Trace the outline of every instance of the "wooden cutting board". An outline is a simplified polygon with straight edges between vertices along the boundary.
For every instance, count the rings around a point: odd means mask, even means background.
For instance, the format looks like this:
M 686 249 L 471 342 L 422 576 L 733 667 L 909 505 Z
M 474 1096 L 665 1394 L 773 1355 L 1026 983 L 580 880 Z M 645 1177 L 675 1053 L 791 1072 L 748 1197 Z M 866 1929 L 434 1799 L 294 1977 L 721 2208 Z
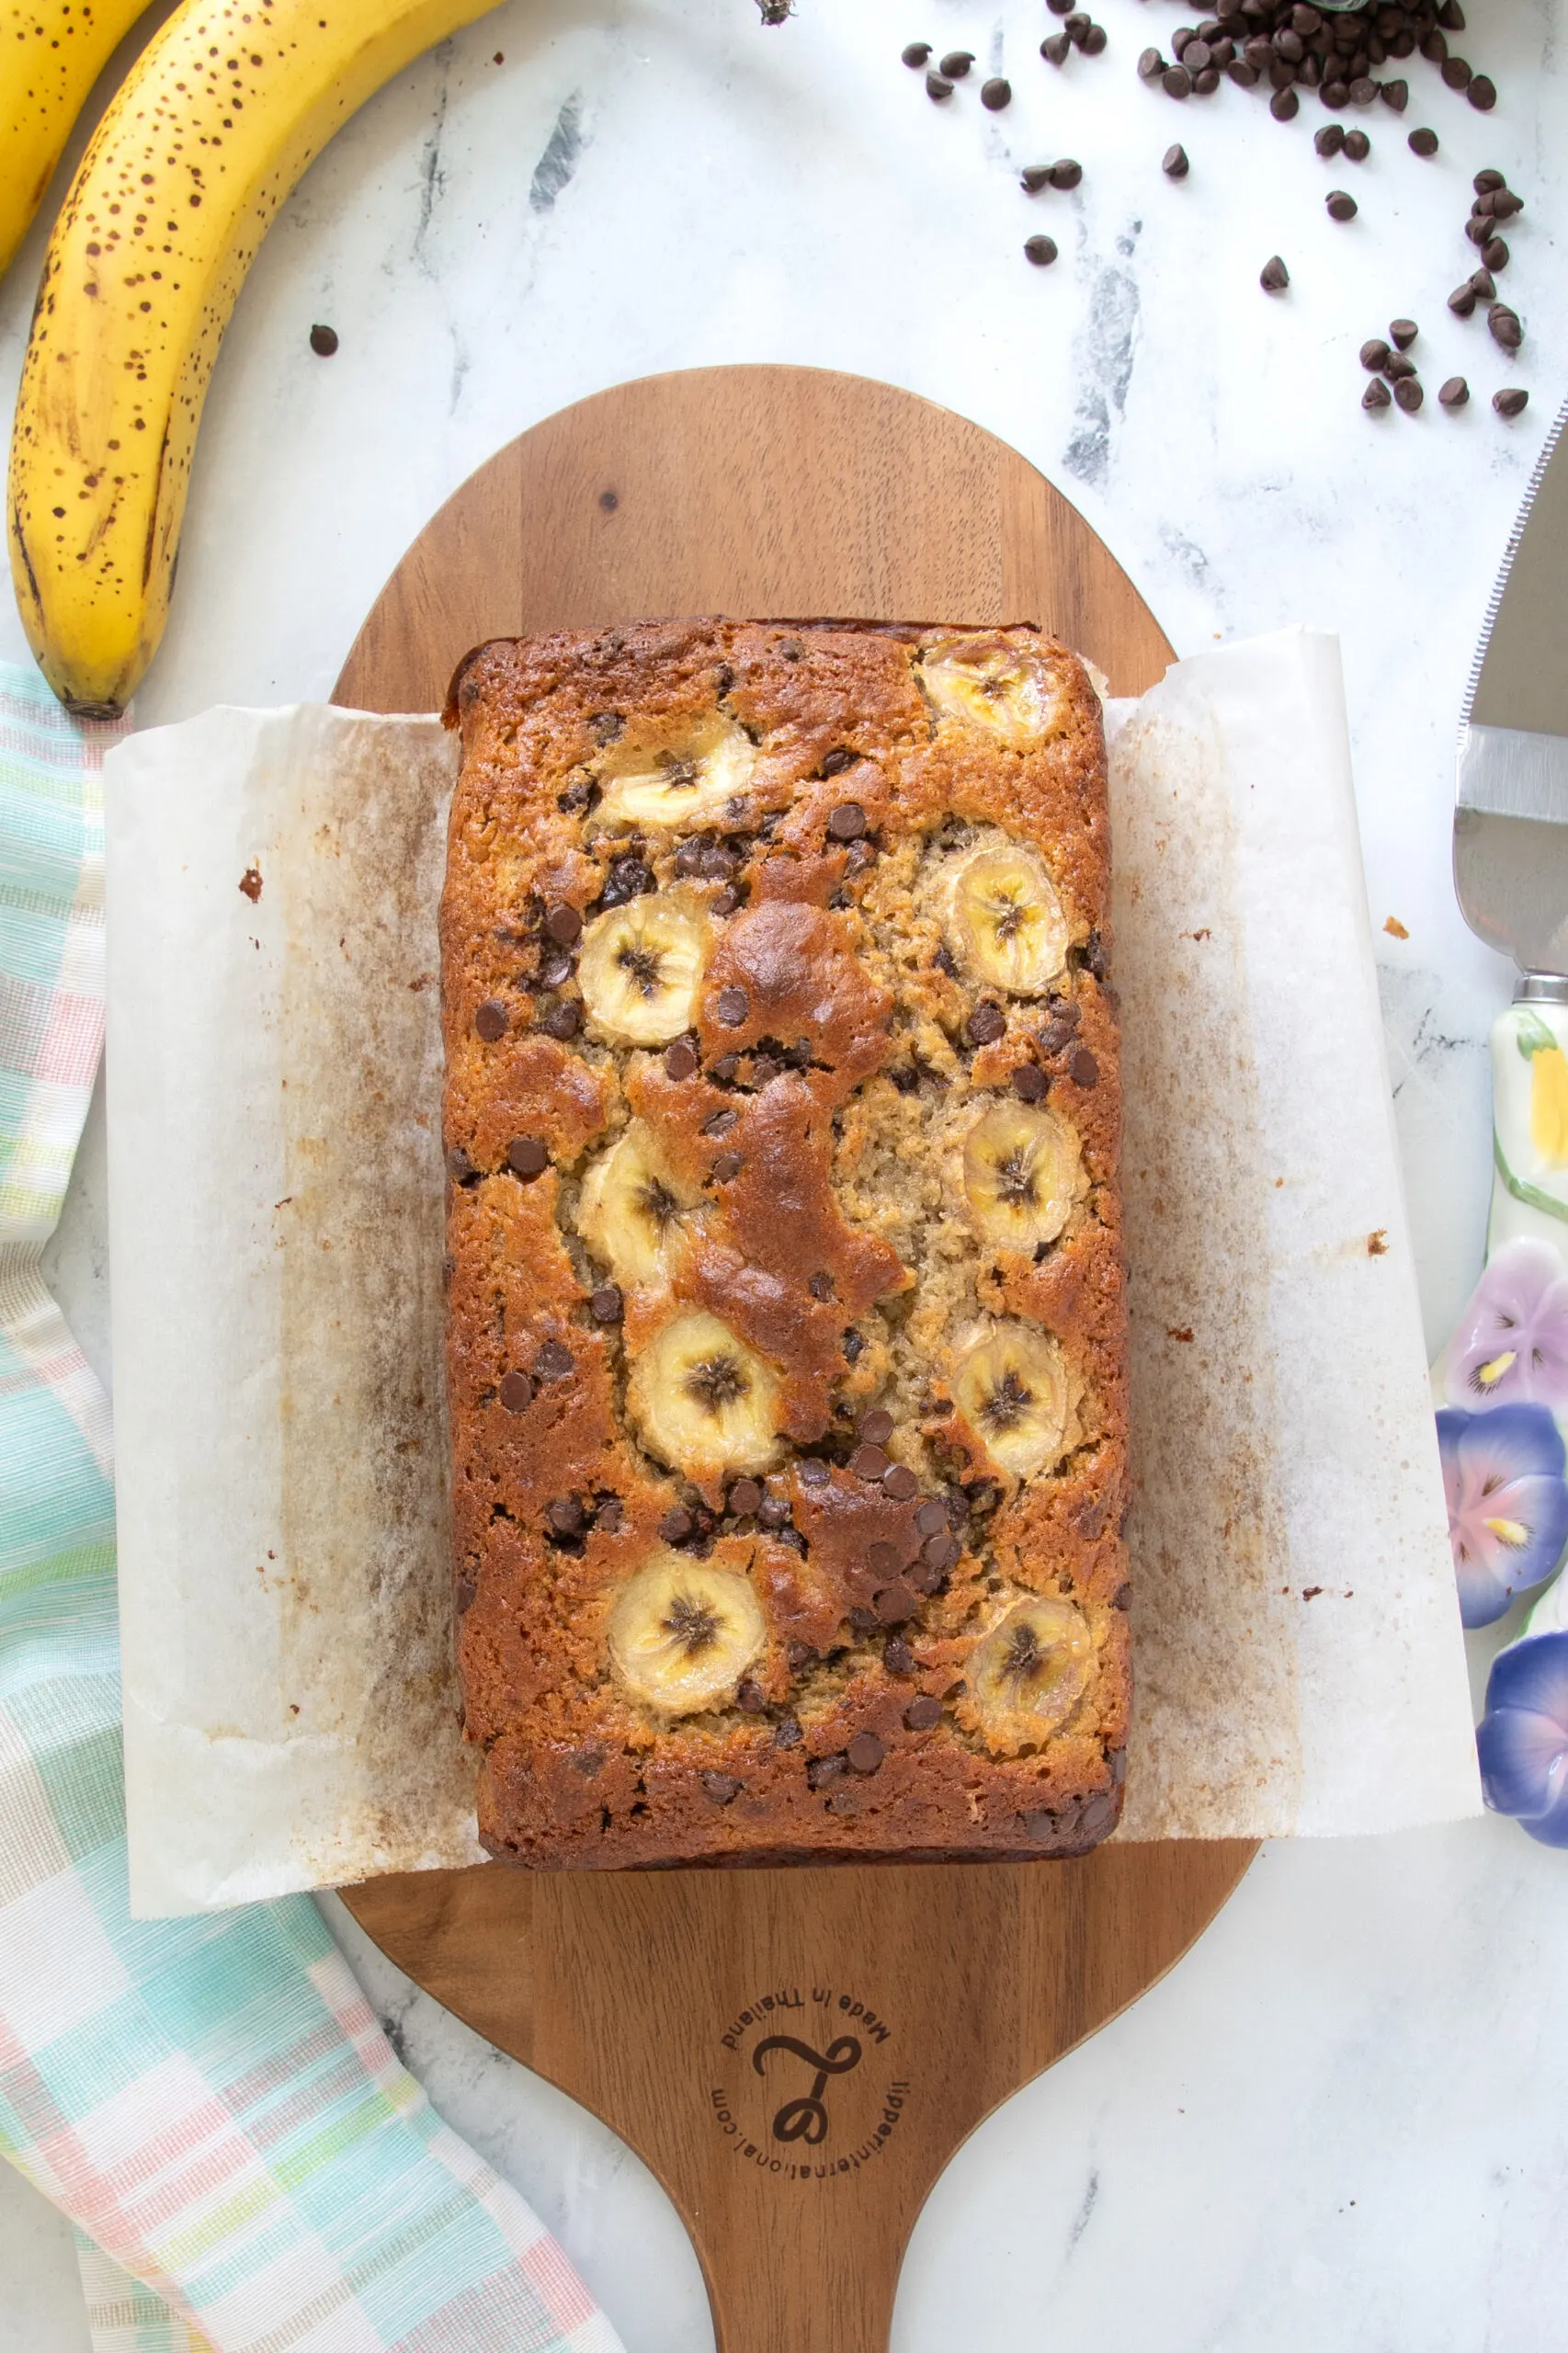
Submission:
M 693 2234 L 710 2289 L 721 2353 L 885 2353 L 901 2256 L 923 2200 L 952 2153 L 993 2108 L 1139 1995 L 1201 1932 L 1248 1867 L 1252 1843 L 1116 1846 L 1074 1862 L 536 1876 L 500 1867 L 389 1878 L 345 1893 L 359 1924 L 403 1970 L 470 2025 L 594 2110 L 637 2150 L 665 2184 Z M 1119 692 L 1139 692 L 1161 676 L 1171 648 L 1129 580 L 1074 510 L 1012 449 L 963 419 L 884 384 L 808 369 L 746 367 L 690 371 L 627 384 L 576 404 L 515 440 L 459 489 L 406 553 L 365 624 L 335 688 L 339 703 L 388 711 L 438 708 L 459 657 L 487 636 L 699 612 L 1045 623 L 1097 662 Z

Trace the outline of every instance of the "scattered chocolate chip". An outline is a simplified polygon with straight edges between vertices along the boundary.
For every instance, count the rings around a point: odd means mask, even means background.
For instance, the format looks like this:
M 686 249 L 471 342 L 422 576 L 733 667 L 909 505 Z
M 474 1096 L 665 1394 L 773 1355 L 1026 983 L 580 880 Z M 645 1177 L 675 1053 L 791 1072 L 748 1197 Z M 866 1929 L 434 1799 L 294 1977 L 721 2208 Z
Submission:
M 1439 144 L 1437 134 L 1428 127 L 1418 127 L 1408 135 L 1407 144 L 1411 151 L 1418 156 L 1428 159 L 1438 152 Z
M 1284 121 L 1293 119 L 1300 110 L 1300 99 L 1294 87 L 1276 90 L 1270 103 L 1270 111 L 1276 120 Z
M 733 1028 L 744 1025 L 749 1015 L 750 1008 L 748 993 L 741 986 L 732 985 L 721 990 L 717 998 L 716 1008 L 717 1018 L 724 1026 Z
M 1162 85 L 1167 96 L 1179 100 L 1186 100 L 1192 93 L 1192 76 L 1182 64 L 1176 63 L 1166 68 L 1162 76 Z
M 804 1485 L 813 1487 L 827 1484 L 831 1476 L 829 1465 L 819 1458 L 808 1456 L 801 1459 L 798 1468 L 798 1473 L 801 1483 Z
M 1381 372 L 1386 364 L 1390 356 L 1390 345 L 1381 338 L 1370 338 L 1360 347 L 1359 356 L 1360 363 L 1365 369 L 1374 373 Z
M 918 1601 L 913 1589 L 902 1580 L 896 1580 L 880 1590 L 875 1596 L 874 1606 L 877 1620 L 884 1626 L 894 1627 L 908 1623 L 918 1613 Z
M 788 1526 L 791 1509 L 787 1500 L 778 1495 L 765 1495 L 757 1513 L 759 1522 L 766 1529 L 776 1530 Z
M 1346 222 L 1356 217 L 1358 208 L 1356 199 L 1346 191 L 1334 190 L 1325 198 L 1325 208 L 1330 217 L 1336 222 Z
M 1391 351 L 1383 365 L 1382 372 L 1391 383 L 1402 379 L 1415 376 L 1416 372 L 1415 364 L 1406 356 L 1396 351 Z
M 499 1386 L 499 1397 L 502 1406 L 510 1413 L 518 1414 L 524 1411 L 531 1401 L 534 1392 L 534 1385 L 528 1375 L 519 1370 L 511 1370 L 503 1375 Z
M 1153 81 L 1160 78 L 1165 69 L 1165 62 L 1160 51 L 1154 47 L 1147 47 L 1141 52 L 1137 65 L 1138 75 L 1145 81 Z
M 1393 346 L 1402 352 L 1407 350 L 1417 337 L 1419 331 L 1415 322 L 1407 318 L 1396 318 L 1390 323 L 1389 333 L 1390 339 Z
M 538 1137 L 524 1136 L 515 1138 L 508 1143 L 506 1156 L 508 1168 L 515 1174 L 526 1179 L 536 1178 L 549 1165 L 549 1152 L 543 1141 Z
M 868 1482 L 880 1481 L 890 1467 L 890 1458 L 879 1444 L 861 1444 L 851 1457 L 848 1467 L 860 1479 Z
M 1403 411 L 1413 414 L 1422 408 L 1424 398 L 1423 389 L 1417 378 L 1414 375 L 1401 378 L 1393 385 L 1393 395 L 1395 403 Z
M 1077 160 L 1073 158 L 1061 158 L 1051 167 L 1050 177 L 1052 188 L 1060 191 L 1068 191 L 1077 187 L 1083 179 L 1083 167 Z
M 612 1325 L 621 1322 L 623 1312 L 623 1298 L 620 1289 L 612 1283 L 597 1287 L 592 1293 L 589 1302 L 591 1314 L 596 1322 L 602 1324 Z
M 1051 1057 L 1061 1053 L 1071 1041 L 1078 1028 L 1080 1017 L 1077 1006 L 1068 999 L 1051 1006 L 1049 1020 L 1038 1034 L 1041 1051 Z
M 713 1163 L 712 1174 L 715 1180 L 722 1185 L 732 1182 L 744 1166 L 744 1156 L 734 1152 L 720 1155 Z
M 841 1779 L 846 1768 L 845 1759 L 835 1756 L 812 1759 L 808 1765 L 806 1777 L 809 1788 L 814 1791 L 828 1788 Z
M 734 1777 L 715 1771 L 704 1771 L 700 1777 L 703 1789 L 712 1802 L 722 1807 L 729 1805 L 740 1791 L 744 1784 Z
M 312 350 L 316 356 L 328 357 L 335 354 L 339 347 L 339 339 L 335 331 L 328 324 L 315 324 L 310 328 L 309 342 Z
M 1380 380 L 1374 379 L 1364 390 L 1361 404 L 1364 409 L 1371 411 L 1385 410 L 1392 406 L 1392 395 L 1387 384 Z
M 868 1731 L 855 1734 L 847 1745 L 846 1754 L 848 1764 L 856 1773 L 867 1776 L 874 1774 L 881 1767 L 886 1754 L 884 1745 L 877 1735 Z
M 612 1497 L 598 1506 L 594 1518 L 594 1526 L 603 1533 L 612 1535 L 619 1531 L 623 1524 L 624 1517 L 623 1506 L 619 1499 Z
M 716 1060 L 711 1068 L 711 1076 L 717 1081 L 726 1085 L 734 1080 L 738 1074 L 740 1065 L 740 1056 L 736 1053 L 731 1052 Z
M 1439 404 L 1448 409 L 1459 408 L 1468 404 L 1470 397 L 1468 383 L 1461 375 L 1446 380 L 1438 391 L 1437 397 Z
M 455 1184 L 468 1184 L 479 1174 L 471 1157 L 462 1146 L 452 1146 L 446 1154 L 446 1167 L 449 1176 Z
M 767 1697 L 761 1687 L 752 1678 L 747 1677 L 741 1682 L 736 1692 L 736 1703 L 745 1712 L 758 1714 L 766 1712 L 767 1703 Z
M 574 1370 L 574 1357 L 560 1341 L 551 1340 L 543 1344 L 537 1355 L 534 1363 L 534 1374 L 539 1381 L 552 1381 L 565 1378 Z
M 916 40 L 905 46 L 902 52 L 902 61 L 908 68 L 918 68 L 925 66 L 932 52 L 930 43 Z
M 1043 1073 L 1032 1063 L 1017 1067 L 1012 1074 L 1011 1084 L 1015 1094 L 1024 1102 L 1038 1103 L 1043 1099 L 1048 1090 L 1048 1083 Z
M 1469 317 L 1475 309 L 1478 298 L 1475 288 L 1468 280 L 1453 290 L 1448 299 L 1448 308 L 1458 316 Z
M 878 1540 L 867 1548 L 866 1565 L 869 1574 L 880 1583 L 890 1582 L 899 1574 L 904 1565 L 904 1555 L 900 1547 L 886 1540 Z
M 858 840 L 865 834 L 867 827 L 866 813 L 860 803 L 851 801 L 838 804 L 830 813 L 825 827 L 832 839 L 847 843 Z
M 803 1737 L 802 1729 L 797 1718 L 790 1714 L 780 1719 L 775 1729 L 774 1741 L 776 1745 L 788 1748 L 799 1745 Z
M 1058 248 L 1054 241 L 1047 235 L 1038 234 L 1027 239 L 1023 249 L 1027 258 L 1034 265 L 1043 267 L 1052 264 L 1058 256 Z
M 479 1005 L 474 1017 L 474 1029 L 478 1038 L 486 1042 L 496 1042 L 506 1034 L 508 1025 L 508 1017 L 506 1006 L 498 1000 L 487 999 Z
M 1517 313 L 1508 306 L 1494 302 L 1488 311 L 1488 326 L 1494 341 L 1502 347 L 1510 351 L 1519 349 L 1523 340 L 1522 326 Z
M 1166 176 L 1173 179 L 1183 179 L 1189 174 L 1189 160 L 1183 146 L 1176 142 L 1166 150 L 1162 162 L 1162 168 Z
M 1479 300 L 1490 302 L 1495 297 L 1496 290 L 1494 282 L 1490 274 L 1483 267 L 1471 273 L 1469 284 Z
M 939 62 L 942 74 L 955 81 L 966 77 L 974 61 L 973 52 L 953 51 L 944 55 Z
M 1042 165 L 1026 167 L 1020 176 L 1020 185 L 1027 193 L 1033 195 L 1051 184 L 1052 166 Z
M 864 1442 L 879 1446 L 883 1445 L 892 1433 L 894 1423 L 892 1415 L 884 1408 L 876 1408 L 862 1416 L 858 1425 L 858 1436 Z
M 1502 238 L 1494 236 L 1486 240 L 1481 247 L 1483 261 L 1490 272 L 1497 273 L 1506 268 L 1510 256 L 1508 245 Z
M 1343 152 L 1347 160 L 1357 163 L 1365 161 L 1370 153 L 1370 140 L 1363 131 L 1352 130 L 1346 134 Z
M 1001 1008 L 994 1003 L 983 1002 L 971 1013 L 965 1026 L 965 1038 L 971 1045 L 982 1046 L 994 1042 L 1004 1034 L 1006 1027 L 1006 1017 Z
M 560 987 L 570 978 L 574 968 L 573 958 L 569 952 L 552 947 L 541 956 L 539 975 L 541 984 L 548 987 Z
M 659 1524 L 658 1533 L 665 1541 L 671 1544 L 678 1544 L 686 1540 L 694 1532 L 696 1522 L 690 1511 L 679 1505 L 668 1511 Z
M 730 1132 L 738 1123 L 740 1115 L 735 1109 L 727 1108 L 715 1112 L 702 1125 L 702 1132 L 710 1137 L 719 1138 Z
M 933 1729 L 942 1719 L 941 1702 L 930 1695 L 921 1695 L 910 1702 L 904 1712 L 903 1722 L 910 1731 L 919 1732 Z
M 618 739 L 625 728 L 621 715 L 614 711 L 601 711 L 590 717 L 589 726 L 597 744 L 606 745 Z
M 1090 23 L 1085 32 L 1079 44 L 1084 53 L 1090 56 L 1101 54 L 1107 46 L 1108 37 L 1105 28 L 1096 23 Z
M 922 1557 L 926 1565 L 939 1574 L 950 1570 L 960 1557 L 961 1548 L 957 1539 L 950 1532 L 930 1534 L 922 1545 Z
M 583 1527 L 585 1516 L 581 1503 L 576 1497 L 569 1495 L 553 1499 L 547 1506 L 545 1517 L 549 1526 L 557 1534 L 567 1536 L 578 1533 Z
M 952 82 L 934 72 L 927 72 L 925 86 L 928 97 L 934 102 L 940 103 L 949 99 L 953 94 L 954 86 Z
M 1005 77 L 992 77 L 982 85 L 981 96 L 983 105 L 990 111 L 998 111 L 1006 108 L 1011 100 L 1012 91 L 1010 83 Z
M 562 904 L 551 907 L 545 917 L 544 928 L 550 937 L 562 946 L 570 946 L 577 940 L 582 933 L 583 924 L 581 914 L 574 906 Z
M 1086 1090 L 1092 1088 L 1098 1083 L 1098 1066 L 1096 1059 L 1089 1049 L 1081 1045 L 1074 1049 L 1068 1060 L 1068 1074 L 1074 1086 Z
M 666 1049 L 664 1059 L 665 1073 L 672 1080 L 682 1081 L 693 1075 L 699 1067 L 699 1056 L 688 1041 L 678 1039 Z
M 1469 82 L 1466 94 L 1471 106 L 1482 111 L 1489 111 L 1495 106 L 1497 95 L 1495 85 L 1490 77 L 1483 74 L 1475 74 Z
M 1499 220 L 1506 220 L 1517 216 L 1524 208 L 1523 199 L 1506 188 L 1492 193 L 1490 200 L 1492 216 Z
M 652 892 L 657 885 L 651 869 L 642 858 L 629 855 L 613 859 L 601 897 L 601 904 L 606 909 L 629 903 L 637 896 Z
M 1046 62 L 1059 67 L 1064 63 L 1072 46 L 1069 37 L 1064 32 L 1049 37 L 1040 43 L 1040 53 Z
M 913 1675 L 915 1669 L 915 1657 L 907 1643 L 899 1636 L 894 1635 L 884 1643 L 883 1655 L 884 1669 L 891 1675 L 904 1677 Z
M 565 1000 L 551 1006 L 540 1025 L 545 1033 L 559 1041 L 567 1042 L 576 1035 L 581 1023 L 582 1008 L 574 1000 Z
M 915 1515 L 915 1526 L 923 1538 L 946 1533 L 949 1525 L 948 1506 L 934 1498 L 922 1504 Z
M 1493 406 L 1500 415 L 1510 419 L 1521 414 L 1528 404 L 1529 393 L 1522 387 L 1507 387 L 1499 390 L 1493 396 Z
M 847 1361 L 852 1365 L 858 1361 L 866 1346 L 864 1336 L 852 1327 L 844 1333 L 842 1344 L 843 1351 Z
M 1408 103 L 1409 90 L 1408 81 L 1401 77 L 1385 81 L 1381 85 L 1380 95 L 1383 102 L 1396 112 L 1403 112 Z

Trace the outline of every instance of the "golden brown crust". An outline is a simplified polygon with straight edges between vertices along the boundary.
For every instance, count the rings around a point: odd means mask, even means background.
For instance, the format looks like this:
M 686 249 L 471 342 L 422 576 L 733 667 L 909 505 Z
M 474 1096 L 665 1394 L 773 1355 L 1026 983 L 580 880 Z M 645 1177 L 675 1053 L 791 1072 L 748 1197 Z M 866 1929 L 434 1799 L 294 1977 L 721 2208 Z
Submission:
M 540 1868 L 1080 1853 L 1115 1822 L 1127 1722 L 1125 1309 L 1119 1188 L 1119 1059 L 1113 995 L 1105 983 L 1109 867 L 1098 699 L 1077 658 L 1033 629 L 693 620 L 482 646 L 460 666 L 447 716 L 464 742 L 442 909 L 455 1551 L 467 1732 L 483 1749 L 480 1829 L 493 1853 Z M 745 1648 L 724 1688 L 702 1706 L 656 1705 L 610 1616 L 657 1562 L 745 1598 Z M 953 950 L 956 877 L 995 851 L 1020 850 L 1050 877 L 1065 945 L 1053 978 L 996 984 Z M 699 945 L 685 1019 L 653 1040 L 621 1035 L 584 976 L 585 950 L 625 907 L 665 911 Z M 969 1158 L 979 1120 L 1003 1107 L 1064 1139 L 1060 1205 L 1034 1247 L 979 1218 Z M 662 1420 L 653 1371 L 684 1316 L 734 1345 L 697 1370 L 767 1402 L 758 1453 L 686 1453 Z M 1008 1334 L 1043 1350 L 1061 1427 L 1040 1465 L 1012 1472 L 995 1455 L 1017 1410 L 959 1376 Z M 659 1261 L 615 1263 L 609 1156 L 634 1146 L 653 1155 Z M 1056 1717 L 1017 1714 L 1052 1609 L 1084 1652 Z M 1024 1665 L 987 1684 L 981 1642 L 1019 1621 Z M 681 824 L 648 814 L 648 777 L 667 779 L 701 811 Z M 737 789 L 702 805 L 716 776 Z M 616 968 L 642 972 L 623 938 Z

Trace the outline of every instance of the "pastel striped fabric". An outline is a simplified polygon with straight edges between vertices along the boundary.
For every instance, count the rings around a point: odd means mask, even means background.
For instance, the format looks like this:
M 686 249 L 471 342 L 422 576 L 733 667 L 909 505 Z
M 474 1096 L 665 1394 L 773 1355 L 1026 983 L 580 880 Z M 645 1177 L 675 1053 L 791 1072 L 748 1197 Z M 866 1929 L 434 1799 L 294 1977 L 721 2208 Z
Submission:
M 75 2222 L 95 2353 L 619 2353 L 619 2341 L 531 2210 L 440 2120 L 393 2054 L 312 1902 L 301 1898 L 198 1921 L 132 1923 L 127 1903 L 108 1403 L 40 1279 L 39 1255 L 59 1214 L 97 1063 L 103 1017 L 101 759 L 108 730 L 75 727 L 33 676 L 0 667 L 0 2150 Z

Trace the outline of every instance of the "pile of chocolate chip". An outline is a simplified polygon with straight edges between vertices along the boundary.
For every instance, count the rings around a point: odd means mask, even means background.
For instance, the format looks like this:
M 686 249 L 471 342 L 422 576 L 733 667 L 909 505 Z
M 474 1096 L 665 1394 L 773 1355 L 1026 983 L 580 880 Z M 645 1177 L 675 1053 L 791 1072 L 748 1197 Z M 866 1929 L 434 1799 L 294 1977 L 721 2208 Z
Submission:
M 1447 35 L 1466 25 L 1460 0 L 1384 0 L 1384 5 L 1351 12 L 1324 12 L 1305 0 L 1240 0 L 1236 8 L 1174 34 L 1169 60 L 1153 46 L 1142 52 L 1137 68 L 1144 81 L 1158 82 L 1173 99 L 1211 96 L 1224 76 L 1244 88 L 1267 84 L 1276 119 L 1290 120 L 1300 109 L 1299 89 L 1315 90 L 1327 108 L 1369 107 L 1378 100 L 1401 112 L 1409 101 L 1409 82 L 1403 76 L 1380 77 L 1382 66 L 1419 54 L 1437 66 L 1447 85 L 1465 92 L 1473 106 L 1485 112 L 1496 104 L 1495 84 L 1449 51 Z
M 1510 251 L 1496 228 L 1523 210 L 1522 199 L 1509 189 L 1502 172 L 1488 167 L 1474 175 L 1474 196 L 1467 233 L 1480 250 L 1483 266 L 1457 286 L 1448 299 L 1448 308 L 1458 317 L 1469 317 L 1484 302 L 1487 326 L 1494 343 L 1506 353 L 1516 352 L 1523 343 L 1523 328 L 1517 311 L 1498 299 L 1494 273 L 1507 267 Z M 1397 319 L 1391 323 L 1387 338 L 1374 335 L 1360 346 L 1360 362 L 1372 377 L 1362 395 L 1362 407 L 1370 412 L 1385 412 L 1393 406 L 1413 414 L 1423 406 L 1424 394 L 1415 363 L 1406 356 L 1419 331 L 1414 320 Z M 1520 386 L 1503 386 L 1493 393 L 1492 407 L 1502 417 L 1512 420 L 1525 410 L 1529 394 Z M 1463 376 L 1447 379 L 1437 394 L 1440 406 L 1451 412 L 1468 405 L 1471 388 Z

